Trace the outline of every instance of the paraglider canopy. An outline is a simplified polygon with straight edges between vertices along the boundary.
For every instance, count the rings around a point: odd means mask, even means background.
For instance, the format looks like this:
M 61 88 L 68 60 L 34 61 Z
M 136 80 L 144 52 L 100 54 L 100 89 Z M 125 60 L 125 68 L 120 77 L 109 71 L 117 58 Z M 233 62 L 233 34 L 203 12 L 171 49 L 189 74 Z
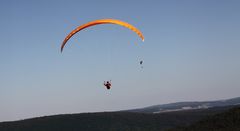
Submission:
M 127 28 L 131 30 L 137 34 L 142 40 L 143 41 L 144 41 L 144 37 L 142 33 L 137 28 L 130 24 L 126 22 L 120 20 L 112 19 L 99 19 L 101 20 L 96 20 L 86 23 L 82 25 L 81 25 L 72 31 L 67 35 L 62 43 L 61 48 L 61 52 L 62 52 L 64 47 L 67 42 L 73 35 L 82 30 L 89 27 L 100 24 L 114 24 L 122 26 Z

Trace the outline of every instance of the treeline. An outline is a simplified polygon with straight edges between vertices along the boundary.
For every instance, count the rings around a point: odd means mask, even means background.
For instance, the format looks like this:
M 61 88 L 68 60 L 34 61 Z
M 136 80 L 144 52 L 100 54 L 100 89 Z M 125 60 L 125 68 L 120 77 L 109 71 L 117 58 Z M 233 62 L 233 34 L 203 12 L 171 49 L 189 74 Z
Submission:
M 168 130 L 171 131 L 240 131 L 240 107 L 238 107 L 236 108 L 230 109 L 230 110 L 223 113 L 218 114 L 211 116 L 209 116 L 189 126 L 183 127 L 178 127 L 174 129 Z
M 30 119 L 18 121 L 10 122 L 4 122 L 0 123 L 0 131 L 159 131 L 168 129 L 179 126 L 186 126 L 198 121 L 203 118 L 221 112 L 226 109 L 219 108 L 213 109 L 195 110 L 164 113 L 156 114 L 135 113 L 127 112 L 113 112 L 91 113 L 87 113 L 75 114 L 63 115 L 49 116 Z
M 126 112 L 107 112 L 105 113 L 89 113 L 69 115 L 60 115 L 47 117 L 43 117 L 25 120 L 13 122 L 1 123 L 0 126 L 0 131 L 157 131 L 168 128 L 172 127 L 174 125 L 180 125 L 188 123 L 195 120 L 190 117 L 185 121 L 180 120 L 183 114 L 174 115 L 166 114 L 159 115 L 155 114 L 134 113 Z

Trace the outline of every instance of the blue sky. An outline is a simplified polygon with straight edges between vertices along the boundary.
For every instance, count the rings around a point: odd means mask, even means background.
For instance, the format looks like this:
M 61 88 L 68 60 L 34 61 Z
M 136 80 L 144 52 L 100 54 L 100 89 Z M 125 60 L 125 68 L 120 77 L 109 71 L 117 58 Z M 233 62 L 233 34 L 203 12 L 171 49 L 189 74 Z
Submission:
M 0 5 L 0 14 L 1 18 L 0 33 L 0 121 L 15 120 L 46 115 L 86 112 L 108 111 L 129 109 L 179 101 L 212 100 L 236 97 L 240 95 L 240 24 L 240 2 L 236 0 L 185 0 L 181 1 L 167 0 L 163 1 L 153 0 L 132 1 L 88 0 L 51 0 L 34 1 L 26 0 L 21 1 L 13 0 L 1 0 Z M 63 40 L 68 33 L 80 25 L 93 20 L 107 18 L 119 19 L 132 24 L 141 30 L 145 37 L 145 42 L 141 41 L 136 34 L 126 28 L 115 25 L 99 25 L 80 32 L 69 40 L 63 52 L 60 54 L 60 47 Z M 102 86 L 103 81 L 112 79 L 112 90 L 107 90 Z M 144 69 L 139 66 L 139 60 L 144 60 Z

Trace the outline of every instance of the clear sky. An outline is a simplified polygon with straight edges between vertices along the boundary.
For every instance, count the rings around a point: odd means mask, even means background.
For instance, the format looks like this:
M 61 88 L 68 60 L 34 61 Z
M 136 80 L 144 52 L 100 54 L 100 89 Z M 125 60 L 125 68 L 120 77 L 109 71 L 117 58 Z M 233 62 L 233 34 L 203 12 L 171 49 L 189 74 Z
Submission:
M 16 120 L 46 115 L 89 112 L 110 111 L 137 108 L 154 105 L 182 101 L 195 101 L 225 99 L 240 96 L 240 1 L 236 0 L 131 0 L 41 0 L 1 0 L 0 5 L 0 110 L 0 121 Z M 80 32 L 70 39 L 65 47 L 64 51 L 60 54 L 60 47 L 63 40 L 68 33 L 80 25 L 93 20 L 107 18 L 119 19 L 132 24 L 142 31 L 145 37 L 145 43 L 133 32 L 126 28 L 115 25 L 99 25 Z M 106 90 L 102 84 L 104 80 L 112 80 L 112 90 Z M 144 61 L 142 70 L 139 64 L 140 59 Z

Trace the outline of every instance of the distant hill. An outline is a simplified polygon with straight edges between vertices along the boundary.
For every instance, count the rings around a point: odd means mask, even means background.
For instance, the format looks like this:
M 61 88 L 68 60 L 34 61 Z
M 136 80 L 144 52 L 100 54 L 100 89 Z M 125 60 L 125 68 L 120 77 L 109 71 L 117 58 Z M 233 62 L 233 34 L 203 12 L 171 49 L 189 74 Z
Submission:
M 168 130 L 171 131 L 214 131 L 240 131 L 240 107 L 237 107 L 222 113 L 211 116 L 209 116 L 189 126 L 185 127 L 179 127 L 174 129 Z
M 205 109 L 215 107 L 219 107 L 235 105 L 240 105 L 240 97 L 238 97 L 236 98 L 229 99 L 223 100 L 211 101 L 207 101 L 197 102 L 199 101 L 191 102 L 180 102 L 167 104 L 157 105 L 147 107 L 143 108 L 129 110 L 125 110 L 123 111 L 133 112 L 150 113 L 159 113 L 168 112 L 179 111 L 188 110 L 201 109 Z
M 231 108 L 236 107 L 240 107 L 240 97 L 231 99 L 216 101 L 194 102 L 180 102 L 168 104 L 152 106 L 138 109 L 121 111 L 111 112 L 88 113 L 72 114 L 58 115 L 41 117 L 23 120 L 8 122 L 0 122 L 0 131 L 161 131 L 171 129 L 175 131 L 174 127 L 180 127 L 175 130 L 181 130 L 185 129 L 188 131 L 188 127 L 190 125 L 197 122 L 202 119 L 210 116 L 209 122 L 214 122 L 215 117 L 211 119 L 211 116 L 221 113 Z M 201 126 L 197 123 L 196 126 L 190 126 L 189 129 Z M 230 115 L 234 116 L 234 114 L 240 116 L 238 112 L 233 112 L 233 114 L 230 113 Z M 226 118 L 229 116 L 226 114 Z M 233 119 L 229 119 L 230 122 Z M 212 125 L 213 128 L 216 125 Z M 226 123 L 229 121 L 225 121 Z
M 224 107 L 218 107 L 206 109 L 188 110 L 173 112 L 159 113 L 155 114 L 151 113 L 146 113 L 124 112 L 112 112 L 92 113 L 70 114 L 62 115 L 48 116 L 17 121 L 9 122 L 0 122 L 0 131 L 160 131 L 180 126 L 186 126 L 198 121 L 208 116 L 225 111 L 233 106 L 226 106 Z

